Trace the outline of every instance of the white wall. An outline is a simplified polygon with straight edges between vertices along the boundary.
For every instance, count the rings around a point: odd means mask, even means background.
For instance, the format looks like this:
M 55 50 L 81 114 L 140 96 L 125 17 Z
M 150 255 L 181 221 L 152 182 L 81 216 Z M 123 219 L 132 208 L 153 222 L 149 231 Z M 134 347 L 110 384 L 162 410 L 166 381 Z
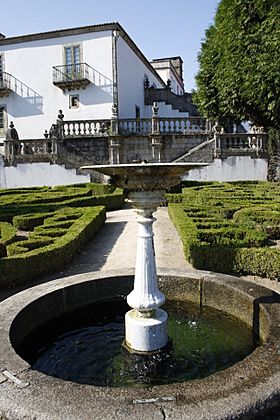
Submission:
M 144 82 L 145 76 L 148 76 L 151 85 L 154 83 L 158 87 L 164 87 L 164 84 L 160 82 L 150 70 L 128 45 L 120 35 L 117 41 L 117 52 L 118 82 L 119 114 L 120 118 L 135 118 L 135 105 L 140 106 L 141 118 L 149 117 L 149 107 L 144 106 Z
M 0 104 L 6 104 L 9 122 L 13 121 L 19 134 L 20 138 L 41 138 L 45 130 L 50 128 L 51 124 L 55 123 L 59 109 L 62 109 L 65 116 L 65 120 L 109 118 L 111 117 L 112 97 L 112 41 L 111 30 L 86 34 L 74 35 L 1 46 L 1 52 L 4 52 L 4 70 L 18 79 L 16 91 L 8 97 L 0 98 Z M 84 89 L 64 92 L 53 84 L 53 71 L 52 66 L 64 65 L 63 50 L 64 45 L 82 44 L 82 61 L 91 66 L 111 81 L 111 91 L 109 86 L 91 84 Z M 69 109 L 69 94 L 79 94 L 80 100 L 80 106 L 76 109 Z
M 77 175 L 75 169 L 67 169 L 62 165 L 46 163 L 19 164 L 15 167 L 4 167 L 2 158 L 0 160 L 0 188 L 13 188 L 22 187 L 45 186 L 65 185 L 70 184 L 88 182 L 90 181 L 90 175 Z
M 156 68 L 156 70 L 157 72 L 166 84 L 169 79 L 171 82 L 171 91 L 176 94 L 181 95 L 184 93 L 183 90 L 182 85 L 178 82 L 177 78 L 179 77 L 170 67 L 168 68 Z
M 90 181 L 90 175 L 77 175 L 75 169 L 67 169 L 62 165 L 45 163 L 19 164 L 15 167 L 4 167 L 2 156 L 0 156 L 0 188 L 10 188 L 36 186 L 50 186 L 88 182 Z M 225 160 L 215 159 L 214 162 L 204 169 L 190 171 L 184 178 L 185 180 L 208 181 L 229 181 L 252 180 L 266 180 L 267 174 L 267 163 L 266 159 L 252 159 L 249 157 L 230 157 Z
M 254 159 L 247 156 L 231 156 L 224 160 L 220 159 L 215 159 L 214 162 L 207 167 L 197 170 L 193 170 L 184 176 L 184 180 L 209 181 L 227 181 L 266 180 L 267 176 L 267 160 L 259 158 L 258 159 Z

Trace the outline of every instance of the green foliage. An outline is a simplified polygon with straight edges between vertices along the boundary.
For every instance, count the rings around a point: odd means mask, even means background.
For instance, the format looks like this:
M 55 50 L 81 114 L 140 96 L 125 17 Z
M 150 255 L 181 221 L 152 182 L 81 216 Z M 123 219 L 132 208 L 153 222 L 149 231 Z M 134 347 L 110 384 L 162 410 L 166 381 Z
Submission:
M 64 267 L 104 223 L 106 216 L 104 207 L 68 209 L 66 211 L 70 218 L 71 212 L 74 217 L 67 222 L 71 222 L 71 226 L 66 229 L 61 228 L 61 223 L 66 223 L 60 220 L 65 216 L 65 209 L 61 209 L 57 211 L 50 217 L 51 223 L 46 222 L 50 219 L 45 219 L 41 229 L 36 226 L 34 234 L 30 235 L 28 239 L 16 242 L 7 246 L 7 250 L 8 256 L 0 259 L 0 270 L 1 286 L 19 285 L 36 277 L 45 274 L 53 272 Z M 55 219 L 57 222 L 57 227 L 55 227 Z
M 238 182 L 197 186 L 183 189 L 181 204 L 169 203 L 169 211 L 170 217 L 177 229 L 182 240 L 185 256 L 196 268 L 226 273 L 233 273 L 252 274 L 280 279 L 280 249 L 273 246 L 272 239 L 280 239 L 280 194 L 279 183 L 242 183 Z
M 28 189 L 24 190 L 18 190 L 16 189 L 10 190 L 10 194 L 6 194 L 6 190 L 0 190 L 0 221 L 11 222 L 14 217 L 22 214 L 47 213 L 52 212 L 60 208 L 69 207 L 94 206 L 105 205 L 107 210 L 116 210 L 123 206 L 124 201 L 123 190 L 105 185 L 89 183 L 78 186 L 61 186 L 50 188 L 42 187 L 42 190 L 38 187 L 35 192 Z M 101 191 L 103 195 L 98 195 Z
M 259 126 L 280 128 L 280 98 L 278 93 L 280 89 L 280 57 L 279 53 L 280 47 L 280 5 L 279 0 L 221 0 L 217 10 L 214 23 L 206 32 L 205 38 L 198 58 L 200 67 L 196 80 L 197 84 L 197 90 L 194 100 L 198 105 L 201 112 L 209 118 L 223 123 L 229 119 L 238 121 L 250 120 Z
M 109 185 L 87 183 L 65 186 L 29 188 L 20 189 L 0 190 L 0 287 L 22 283 L 41 275 L 61 269 L 92 236 L 105 221 L 105 205 L 107 210 L 114 210 L 123 207 L 124 198 L 122 190 Z M 28 231 L 26 237 L 17 234 L 17 230 Z
M 11 224 L 4 222 L 0 222 L 0 258 L 1 258 L 7 255 L 6 250 L 6 246 L 10 244 L 14 241 L 15 241 L 16 235 L 16 230 Z

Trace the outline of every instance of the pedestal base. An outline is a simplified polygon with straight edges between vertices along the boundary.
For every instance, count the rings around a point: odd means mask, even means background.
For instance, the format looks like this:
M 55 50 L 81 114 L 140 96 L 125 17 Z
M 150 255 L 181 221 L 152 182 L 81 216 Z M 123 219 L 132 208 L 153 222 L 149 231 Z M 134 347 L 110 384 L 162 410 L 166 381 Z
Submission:
M 163 347 L 168 343 L 167 326 L 167 313 L 161 309 L 157 309 L 153 317 L 149 318 L 139 317 L 139 312 L 136 310 L 132 310 L 126 313 L 125 318 L 125 328 L 126 344 L 127 348 L 133 350 L 141 352 L 149 352 L 157 350 Z

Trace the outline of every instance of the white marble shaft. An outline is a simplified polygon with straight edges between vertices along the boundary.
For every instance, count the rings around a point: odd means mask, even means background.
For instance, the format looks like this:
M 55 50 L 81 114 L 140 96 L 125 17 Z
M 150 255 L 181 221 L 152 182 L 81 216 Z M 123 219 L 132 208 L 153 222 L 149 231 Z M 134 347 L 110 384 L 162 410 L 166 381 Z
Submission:
M 164 199 L 164 193 L 160 191 L 152 192 L 143 191 L 130 193 L 130 199 L 137 214 L 138 230 L 138 234 L 136 260 L 134 283 L 134 290 L 128 295 L 127 300 L 129 306 L 141 312 L 149 312 L 154 311 L 162 305 L 165 300 L 164 295 L 158 290 L 153 235 L 153 224 L 156 219 L 152 215 L 158 206 Z
M 164 296 L 158 289 L 152 226 L 155 219 L 153 215 L 157 208 L 164 200 L 166 188 L 178 184 L 182 175 L 191 169 L 205 166 L 205 164 L 193 163 L 174 163 L 152 164 L 143 162 L 139 164 L 124 164 L 82 167 L 82 169 L 95 170 L 112 177 L 113 181 L 119 186 L 129 190 L 130 200 L 137 214 L 138 234 L 134 288 L 127 298 L 127 302 L 132 309 L 125 315 L 126 345 L 131 351 L 150 352 L 158 350 L 165 346 L 168 342 L 167 327 L 167 313 L 159 307 L 165 302 Z

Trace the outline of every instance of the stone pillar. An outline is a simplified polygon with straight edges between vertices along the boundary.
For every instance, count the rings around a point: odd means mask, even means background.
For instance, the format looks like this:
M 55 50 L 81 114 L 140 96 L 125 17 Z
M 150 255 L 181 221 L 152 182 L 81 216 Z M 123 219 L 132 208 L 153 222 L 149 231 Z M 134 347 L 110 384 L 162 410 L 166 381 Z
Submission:
M 154 103 L 152 109 L 153 112 L 152 117 L 152 128 L 151 132 L 152 146 L 152 156 L 154 161 L 158 163 L 162 161 L 161 149 L 162 151 L 162 137 L 160 133 L 160 123 L 158 113 L 158 108 L 159 110 L 157 103 Z
M 167 313 L 159 308 L 165 302 L 165 296 L 158 290 L 153 235 L 153 223 L 156 219 L 152 216 L 159 204 L 164 201 L 165 191 L 139 191 L 130 193 L 130 199 L 137 214 L 138 232 L 136 263 L 134 282 L 134 289 L 127 297 L 127 301 L 132 310 L 128 312 L 125 317 L 126 339 L 126 346 L 130 351 L 143 352 L 147 352 L 159 350 L 166 345 L 168 341 L 167 328 Z
M 159 110 L 158 106 L 156 102 L 154 102 L 152 109 L 152 134 L 160 134 L 160 128 L 159 121 L 158 110 Z
M 59 112 L 57 118 L 57 139 L 63 141 L 65 137 L 64 130 L 64 125 L 63 118 L 64 120 L 64 115 L 62 111 L 63 110 L 59 110 Z
M 113 104 L 112 107 L 111 125 L 111 132 L 113 136 L 116 135 L 118 135 L 118 109 L 117 104 Z
M 161 163 L 162 161 L 162 152 L 161 154 L 162 148 L 162 136 L 160 135 L 153 135 L 152 138 L 152 156 L 154 161 L 158 163 Z
M 120 162 L 120 152 L 119 154 L 120 146 L 119 137 L 110 137 L 109 140 L 109 163 L 112 164 L 119 164 Z

